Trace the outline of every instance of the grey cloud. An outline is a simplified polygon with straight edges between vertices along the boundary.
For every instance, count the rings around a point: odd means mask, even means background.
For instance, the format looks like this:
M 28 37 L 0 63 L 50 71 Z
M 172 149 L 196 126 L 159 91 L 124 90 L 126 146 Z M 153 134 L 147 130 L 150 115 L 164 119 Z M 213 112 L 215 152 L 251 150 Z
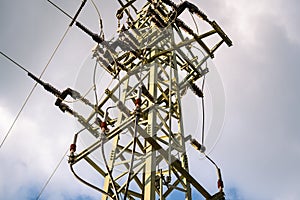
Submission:
M 299 43 L 294 40 L 300 31 L 297 25 L 299 3 L 295 0 L 288 3 L 283 1 L 274 2 L 273 10 L 268 10 L 264 13 L 256 14 L 245 20 L 240 18 L 238 14 L 250 12 L 238 2 L 234 1 L 221 2 L 217 1 L 197 2 L 202 10 L 208 14 L 212 19 L 216 19 L 228 33 L 234 43 L 233 48 L 222 48 L 216 55 L 215 63 L 223 80 L 226 96 L 227 115 L 221 139 L 211 155 L 219 164 L 223 170 L 226 192 L 230 193 L 232 198 L 239 197 L 243 199 L 274 199 L 278 197 L 273 191 L 280 191 L 280 199 L 295 199 L 299 196 L 298 187 L 299 176 L 297 172 L 300 166 L 298 159 L 300 154 L 299 143 L 299 86 L 298 81 L 299 69 Z M 3 193 L 3 189 L 13 185 L 12 191 L 16 191 L 24 185 L 31 184 L 37 187 L 41 187 L 61 155 L 71 141 L 73 132 L 73 119 L 63 114 L 53 106 L 54 98 L 39 87 L 21 118 L 4 147 L 0 152 L 0 156 L 6 164 L 1 166 L 0 180 L 7 178 L 5 174 L 23 172 L 18 180 L 12 179 L 7 184 L 1 182 L 0 197 L 9 198 Z M 1 29 L 0 48 L 27 66 L 37 74 L 40 72 L 69 22 L 66 18 L 45 2 L 28 1 L 24 4 L 16 1 L 1 2 L 0 25 L 5 28 Z M 71 86 L 76 76 L 78 66 L 87 55 L 88 51 L 94 44 L 88 37 L 74 27 L 46 73 L 44 80 L 50 81 L 59 89 Z M 31 81 L 16 69 L 7 69 L 13 66 L 1 58 L 0 62 L 1 90 L 0 103 L 14 116 L 32 85 Z M 59 191 L 53 198 L 60 196 L 64 192 L 71 195 L 74 190 L 81 193 L 97 195 L 74 180 L 65 163 L 60 175 L 53 180 L 46 195 L 51 198 L 50 192 Z M 105 3 L 105 9 L 100 8 L 104 21 L 104 28 L 108 37 L 115 31 L 115 27 L 110 27 L 111 17 L 114 13 L 109 9 L 110 5 Z M 79 19 L 97 31 L 97 22 L 94 11 L 87 14 L 88 5 L 83 11 Z M 24 167 L 20 170 L 14 162 L 30 164 L 24 157 L 38 157 L 34 162 L 36 168 Z M 27 128 L 22 122 L 23 117 L 29 118 L 40 129 L 36 130 L 19 130 Z M 62 7 L 73 14 L 79 5 L 75 2 L 60 2 Z M 44 167 L 45 155 L 52 154 L 47 158 L 52 167 Z M 44 148 L 32 153 L 28 149 L 37 146 Z M 7 129 L 1 130 L 1 139 Z M 34 169 L 39 171 L 39 177 L 35 175 Z M 251 6 L 255 8 L 257 2 L 252 2 Z M 195 173 L 201 182 L 203 177 Z M 249 27 L 243 31 L 239 26 Z M 210 166 L 204 164 L 203 171 Z M 208 188 L 215 188 L 212 182 Z M 285 5 L 282 9 L 276 5 Z M 40 138 L 43 145 L 38 144 Z M 16 151 L 15 146 L 19 146 Z M 35 177 L 35 181 L 30 178 Z

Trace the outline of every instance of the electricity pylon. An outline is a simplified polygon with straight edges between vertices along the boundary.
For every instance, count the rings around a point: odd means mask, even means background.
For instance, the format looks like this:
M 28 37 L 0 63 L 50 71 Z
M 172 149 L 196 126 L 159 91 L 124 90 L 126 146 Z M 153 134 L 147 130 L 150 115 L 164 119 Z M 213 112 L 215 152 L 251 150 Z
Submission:
M 186 200 L 192 199 L 191 187 L 194 187 L 205 199 L 224 199 L 224 194 L 221 186 L 216 194 L 212 195 L 190 174 L 186 149 L 186 142 L 192 139 L 190 135 L 185 135 L 184 129 L 181 100 L 187 88 L 191 88 L 198 97 L 203 97 L 202 91 L 196 84 L 208 71 L 206 64 L 207 58 L 214 58 L 214 52 L 224 43 L 231 47 L 232 42 L 215 21 L 212 21 L 192 3 L 186 2 L 176 4 L 169 0 L 151 0 L 143 2 L 136 0 L 126 1 L 118 0 L 121 6 L 117 13 L 117 18 L 119 22 L 119 37 L 115 40 L 107 41 L 92 34 L 85 28 L 80 27 L 90 35 L 97 39 L 98 44 L 93 51 L 93 55 L 99 65 L 107 71 L 114 79 L 118 78 L 119 82 L 111 88 L 105 89 L 105 97 L 95 105 L 76 91 L 69 89 L 61 93 L 58 90 L 55 94 L 58 98 L 56 105 L 73 115 L 95 139 L 95 142 L 77 154 L 75 153 L 76 149 L 77 133 L 71 146 L 69 163 L 73 172 L 81 181 L 102 193 L 102 200 L 110 199 L 166 199 L 174 193 L 181 192 Z M 79 177 L 72 167 L 83 159 L 102 176 L 104 183 L 102 188 L 90 184 Z M 62 102 L 68 95 L 80 100 L 92 108 L 92 112 L 85 118 Z M 208 29 L 204 30 L 193 27 L 179 17 L 185 12 L 190 13 L 198 24 L 204 23 Z M 94 160 L 93 155 L 97 150 L 101 150 L 101 163 Z

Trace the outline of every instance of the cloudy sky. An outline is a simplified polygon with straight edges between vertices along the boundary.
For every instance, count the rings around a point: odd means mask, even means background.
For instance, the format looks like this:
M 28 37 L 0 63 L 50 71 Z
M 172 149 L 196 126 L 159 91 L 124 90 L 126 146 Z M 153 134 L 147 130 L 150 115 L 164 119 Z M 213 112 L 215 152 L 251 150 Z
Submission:
M 211 0 L 209 1 L 194 1 L 210 18 L 216 20 L 223 28 L 233 41 L 234 47 L 228 48 L 224 45 L 217 52 L 213 61 L 222 79 L 226 98 L 226 116 L 220 140 L 210 155 L 221 167 L 225 184 L 225 189 L 228 199 L 265 200 L 288 199 L 297 199 L 300 195 L 299 187 L 300 149 L 300 105 L 300 93 L 298 81 L 300 49 L 299 28 L 300 12 L 300 1 L 267 0 L 239 1 L 227 0 L 221 1 Z M 53 104 L 55 99 L 41 88 L 37 87 L 0 151 L 0 199 L 35 199 L 55 167 L 66 151 L 74 134 L 74 120 L 69 116 L 60 112 Z M 0 2 L 0 49 L 23 65 L 34 74 L 39 76 L 69 24 L 70 20 L 58 11 L 45 0 L 30 0 L 22 2 L 14 0 Z M 50 82 L 61 90 L 75 85 L 79 69 L 95 44 L 83 33 L 75 27 L 72 27 L 55 55 L 43 77 L 45 81 Z M 1 56 L 0 63 L 0 138 L 1 142 L 34 84 L 23 71 Z M 40 199 L 97 199 L 98 193 L 78 182 L 71 174 L 65 157 L 61 165 L 43 193 Z M 95 0 L 103 17 L 105 35 L 109 38 L 115 31 L 117 22 L 114 18 L 115 9 L 117 4 L 113 1 Z M 203 166 L 203 173 L 198 171 L 195 176 L 211 192 L 215 191 L 215 171 L 206 171 L 207 161 L 199 159 L 191 166 Z M 97 15 L 89 0 L 78 20 L 96 32 L 98 28 Z M 82 1 L 55 1 L 73 16 Z

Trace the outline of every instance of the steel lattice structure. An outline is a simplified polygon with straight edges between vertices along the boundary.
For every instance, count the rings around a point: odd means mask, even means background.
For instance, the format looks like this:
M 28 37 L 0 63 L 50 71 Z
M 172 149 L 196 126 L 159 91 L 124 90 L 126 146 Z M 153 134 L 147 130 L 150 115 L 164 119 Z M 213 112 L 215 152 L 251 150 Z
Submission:
M 93 52 L 93 56 L 97 63 L 109 73 L 113 79 L 119 77 L 119 83 L 105 90 L 105 97 L 96 104 L 91 103 L 86 97 L 71 89 L 61 92 L 30 74 L 31 77 L 44 86 L 44 88 L 58 97 L 55 104 L 64 112 L 72 114 L 79 122 L 95 139 L 94 143 L 76 154 L 76 147 L 77 137 L 80 132 L 75 134 L 74 141 L 70 148 L 70 156 L 69 161 L 72 171 L 78 179 L 102 193 L 102 200 L 111 199 L 166 199 L 176 191 L 182 192 L 187 200 L 192 199 L 191 191 L 192 185 L 205 199 L 224 199 L 224 194 L 221 184 L 218 192 L 212 196 L 189 172 L 188 160 L 186 152 L 186 143 L 193 138 L 184 133 L 181 99 L 184 92 L 187 88 L 192 89 L 198 97 L 203 97 L 202 90 L 194 83 L 208 73 L 208 69 L 205 64 L 208 58 L 213 58 L 216 50 L 224 43 L 231 47 L 232 42 L 214 20 L 212 21 L 192 3 L 186 2 L 176 4 L 169 0 L 128 1 L 118 0 L 120 7 L 116 15 L 119 22 L 119 36 L 116 40 L 107 41 L 90 31 L 76 21 L 76 25 L 91 36 L 98 43 Z M 84 160 L 97 171 L 104 181 L 103 187 L 91 185 L 76 174 L 73 166 Z M 68 95 L 81 101 L 92 110 L 87 118 L 71 108 L 63 101 Z M 190 12 L 199 23 L 205 24 L 210 28 L 206 31 L 198 32 L 180 18 L 183 12 Z M 93 156 L 96 152 L 102 155 L 102 163 L 97 162 Z M 123 138 L 123 132 L 130 134 L 130 138 Z M 201 49 L 201 54 L 195 53 L 195 49 Z M 214 38 L 213 42 L 208 38 Z M 109 152 L 105 146 L 109 146 Z

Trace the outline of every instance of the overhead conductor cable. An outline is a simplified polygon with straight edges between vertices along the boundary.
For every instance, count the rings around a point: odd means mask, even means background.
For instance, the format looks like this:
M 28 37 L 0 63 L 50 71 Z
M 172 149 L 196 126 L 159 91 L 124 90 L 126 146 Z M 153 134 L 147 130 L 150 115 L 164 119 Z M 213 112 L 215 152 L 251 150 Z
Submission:
M 14 120 L 5 136 L 0 145 L 0 147 L 1 149 L 3 145 L 11 131 L 14 126 L 20 115 L 27 103 L 34 91 L 37 86 L 37 83 L 35 83 L 25 100 Z M 63 41 L 67 34 L 70 28 L 71 27 L 68 27 L 63 35 L 55 49 L 47 63 L 39 77 L 36 79 L 40 79 L 44 74 L 49 65 L 57 51 L 59 47 Z M 8 59 L 21 69 L 28 73 L 29 76 L 32 75 L 31 73 L 22 66 L 8 56 L 2 52 L 0 52 L 4 57 Z
M 36 80 L 35 78 L 36 81 L 40 79 L 41 79 L 49 65 L 57 51 L 69 31 L 70 28 L 76 20 L 80 12 L 85 4 L 87 0 L 83 0 L 83 1 L 79 9 L 75 15 L 75 17 L 73 18 L 49 0 L 46 0 L 49 2 L 65 14 L 69 17 L 73 19 L 72 20 L 70 24 L 64 33 L 58 44 L 51 55 L 48 61 L 40 75 Z M 35 89 L 37 85 L 37 83 L 36 82 L 26 98 L 20 110 L 16 116 L 8 131 L 5 136 L 0 145 L 0 149 L 1 149 L 3 145 L 11 131 L 14 126 L 20 115 L 27 103 Z M 2 52 L 0 52 L 3 56 L 12 62 L 17 66 L 23 70 L 28 73 L 29 76 L 32 75 L 30 72 L 23 67 L 8 56 Z M 30 77 L 33 78 L 33 76 Z

